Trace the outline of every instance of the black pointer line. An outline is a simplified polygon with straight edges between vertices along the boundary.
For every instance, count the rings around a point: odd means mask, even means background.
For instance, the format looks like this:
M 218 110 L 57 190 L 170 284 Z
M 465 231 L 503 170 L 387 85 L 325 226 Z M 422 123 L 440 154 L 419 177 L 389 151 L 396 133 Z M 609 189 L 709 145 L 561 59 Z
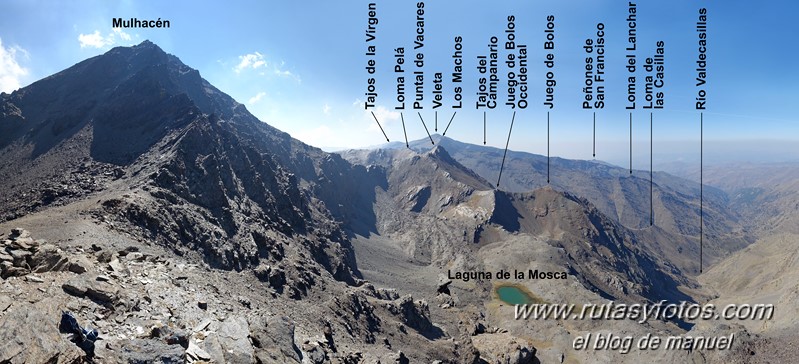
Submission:
M 386 139 L 387 142 L 389 142 L 389 138 L 387 136 L 385 132 L 375 115 L 373 111 L 371 113 L 373 117 L 377 123 L 377 124 L 380 128 L 381 131 Z
M 632 174 L 633 172 L 632 165 L 633 151 L 632 140 L 633 142 L 632 129 L 632 114 L 630 111 L 630 117 L 629 115 L 630 123 L 629 121 L 630 127 L 629 126 L 630 134 L 630 172 L 628 173 Z
M 550 181 L 550 114 L 551 113 L 547 112 L 547 182 L 549 185 Z
M 595 159 L 596 155 L 596 114 L 597 113 L 593 112 L 593 156 Z
M 435 111 L 435 132 L 439 131 L 438 130 L 437 125 L 438 125 L 437 120 L 437 111 Z
M 435 145 L 435 144 L 423 119 L 420 113 L 421 112 L 417 112 L 424 127 L 432 144 Z
M 401 119 L 403 128 L 403 132 L 405 136 L 406 144 L 406 148 L 409 148 L 409 146 L 406 129 L 405 126 L 403 113 L 401 111 L 400 116 L 401 114 Z
M 446 135 L 446 133 L 456 114 L 456 112 L 454 112 L 451 118 L 444 131 L 442 135 Z
M 486 113 L 484 110 L 484 145 L 486 145 Z
M 700 112 L 700 275 L 703 271 L 703 113 Z
M 654 225 L 653 189 L 653 114 L 654 113 L 650 112 L 650 226 Z
M 514 110 L 508 136 L 506 143 L 505 151 L 504 152 L 500 170 L 497 183 L 497 188 L 499 188 L 503 169 L 504 169 L 504 164 L 506 157 L 507 152 L 510 138 L 511 137 L 512 129 L 515 118 L 515 112 Z

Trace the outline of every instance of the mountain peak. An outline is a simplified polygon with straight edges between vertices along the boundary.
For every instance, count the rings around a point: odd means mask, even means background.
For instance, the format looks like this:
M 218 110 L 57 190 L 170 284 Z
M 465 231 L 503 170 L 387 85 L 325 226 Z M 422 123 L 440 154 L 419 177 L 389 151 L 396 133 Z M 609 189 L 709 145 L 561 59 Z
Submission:
M 139 44 L 127 47 L 123 46 L 117 47 L 115 48 L 129 48 L 133 50 L 149 50 L 154 51 L 158 53 L 162 53 L 166 54 L 166 53 L 163 49 L 153 42 L 149 40 L 145 40 L 140 43 Z
M 439 134 L 433 134 L 428 137 L 426 136 L 422 138 L 410 141 L 408 144 L 409 148 L 417 152 L 422 152 L 431 151 L 443 141 L 449 139 Z
M 95 160 L 118 164 L 130 163 L 153 143 L 202 114 L 211 115 L 220 120 L 259 125 L 260 121 L 234 100 L 203 79 L 198 71 L 181 62 L 179 58 L 166 52 L 148 39 L 137 45 L 115 47 L 101 55 L 93 57 L 21 89 L 11 101 L 25 119 L 7 122 L 0 130 L 0 149 L 16 140 L 23 140 L 35 146 L 31 157 L 36 157 L 59 145 L 62 141 L 70 139 L 82 130 L 90 130 L 93 135 L 90 154 Z M 32 133 L 28 133 L 23 125 L 35 125 Z
M 436 144 L 428 153 L 432 155 L 433 155 L 450 157 L 448 153 L 442 145 Z
M 145 53 L 152 54 L 161 56 L 165 56 L 168 54 L 156 44 L 149 40 L 145 40 L 140 43 L 136 45 L 128 46 L 118 46 L 113 48 L 107 52 L 103 55 L 101 57 L 111 54 L 136 55 Z

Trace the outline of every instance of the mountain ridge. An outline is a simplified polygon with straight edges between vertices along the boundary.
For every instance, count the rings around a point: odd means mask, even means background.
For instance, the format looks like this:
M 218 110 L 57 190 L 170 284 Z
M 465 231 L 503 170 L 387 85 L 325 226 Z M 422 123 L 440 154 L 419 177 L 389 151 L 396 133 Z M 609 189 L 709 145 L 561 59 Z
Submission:
M 425 302 L 368 285 L 360 276 L 349 236 L 352 230 L 368 233 L 369 214 L 374 214 L 369 189 L 381 185 L 381 170 L 351 165 L 340 157 L 309 146 L 258 120 L 246 108 L 205 81 L 199 73 L 149 41 L 133 47 L 117 47 L 1 98 L 0 172 L 7 176 L 0 188 L 5 203 L 0 206 L 0 225 L 19 223 L 34 231 L 42 231 L 61 248 L 61 258 L 83 262 L 81 273 L 53 272 L 6 259 L 6 240 L 2 240 L 2 277 L 14 282 L 36 270 L 57 287 L 95 286 L 93 275 L 103 275 L 109 282 L 100 296 L 69 287 L 52 291 L 39 310 L 23 303 L 39 293 L 26 279 L 0 289 L 20 303 L 3 323 L 45 332 L 44 321 L 28 322 L 27 311 L 58 312 L 83 307 L 80 314 L 92 314 L 108 344 L 96 350 L 108 361 L 125 361 L 132 355 L 165 355 L 228 362 L 298 362 L 320 356 L 383 358 L 396 354 L 390 347 L 370 347 L 378 333 L 389 336 L 402 334 L 405 339 L 392 343 L 417 359 L 456 357 L 470 352 L 442 339 L 443 332 L 430 321 Z M 157 336 L 135 334 L 136 325 L 151 327 L 130 314 L 137 309 L 162 325 L 190 332 L 181 336 L 193 345 L 176 350 Z M 61 354 L 45 349 L 20 356 L 15 347 L 0 346 L 0 360 L 51 361 Z M 252 342 L 266 324 L 258 317 L 271 320 L 288 315 L 273 325 L 282 329 Z M 211 333 L 195 334 L 192 327 L 213 316 Z M 155 311 L 170 303 L 186 309 L 164 315 Z M 196 335 L 212 335 L 219 330 L 228 330 L 225 336 L 213 342 Z M 163 280 L 163 274 L 146 278 L 147 269 L 182 278 Z M 186 282 L 214 282 L 198 291 Z M 295 323 L 303 323 L 296 330 L 307 342 L 295 343 Z M 327 330 L 324 342 L 307 340 Z M 135 259 L 127 258 L 129 252 L 145 251 Z M 6 343 L 15 341 L 4 332 L 0 337 Z M 202 270 L 185 270 L 186 263 Z M 196 302 L 199 293 L 209 301 Z M 72 345 L 56 335 L 54 340 Z M 142 296 L 150 302 L 137 304 Z M 112 335 L 119 330 L 128 336 Z
M 649 246 L 648 250 L 675 258 L 668 264 L 694 276 L 699 273 L 699 184 L 660 172 L 655 173 L 650 201 L 650 175 L 643 171 L 636 171 L 631 175 L 628 170 L 601 162 L 552 158 L 548 164 L 546 156 L 508 150 L 500 189 L 512 192 L 524 192 L 547 186 L 587 198 L 601 211 L 623 225 L 638 232 Z M 388 143 L 387 149 L 357 150 L 337 152 L 353 163 L 365 165 L 382 163 L 380 159 L 375 159 L 382 151 L 396 151 L 409 150 L 419 153 L 425 153 L 434 148 L 444 148 L 451 157 L 489 182 L 497 180 L 504 149 L 462 143 L 441 135 L 434 135 L 435 147 L 430 147 L 428 138 L 409 142 L 409 148 Z M 730 198 L 721 190 L 705 186 L 704 193 L 704 231 L 708 238 L 705 253 L 705 261 L 710 264 L 751 243 L 753 238 L 742 225 L 741 216 L 729 207 Z M 650 226 L 650 203 L 654 203 L 654 226 Z
M 198 72 L 149 41 L 133 47 L 118 47 L 0 98 L 0 173 L 7 178 L 1 186 L 0 229 L 10 230 L 16 223 L 34 232 L 36 240 L 19 228 L 1 240 L 2 306 L 10 296 L 12 308 L 0 320 L 10 327 L 31 327 L 31 332 L 50 330 L 46 317 L 67 309 L 97 324 L 108 340 L 97 352 L 110 362 L 121 355 L 154 354 L 221 362 L 366 362 L 391 361 L 484 363 L 518 357 L 518 361 L 588 361 L 587 353 L 568 351 L 572 333 L 609 327 L 637 333 L 655 330 L 681 334 L 691 327 L 681 322 L 522 321 L 509 319 L 511 307 L 495 296 L 498 285 L 513 283 L 552 303 L 622 302 L 697 301 L 705 298 L 691 275 L 692 247 L 692 225 L 640 228 L 633 217 L 639 210 L 597 203 L 559 183 L 515 192 L 492 186 L 495 153 L 442 138 L 425 150 L 385 149 L 328 154 L 258 120 L 246 108 L 205 81 Z M 495 271 L 501 268 L 566 272 L 564 280 L 447 282 L 442 273 L 450 271 Z M 643 179 L 612 174 L 613 188 L 633 190 L 635 200 L 644 196 Z M 525 163 L 513 153 L 508 165 L 509 180 L 524 183 Z M 161 331 L 136 333 L 151 326 L 175 328 L 187 346 L 171 344 Z M 693 200 L 677 186 L 667 196 L 677 206 L 693 212 Z M 572 168 L 579 184 L 590 175 L 564 159 L 559 173 Z M 709 231 L 725 231 L 724 215 L 710 215 Z M 15 342 L 18 331 L 0 332 L 0 342 Z M 0 362 L 19 352 L 0 346 Z M 55 334 L 49 336 L 63 348 L 72 344 Z M 44 350 L 49 361 L 59 350 Z M 614 361 L 630 360 L 609 352 Z M 678 236 L 678 244 L 664 244 Z

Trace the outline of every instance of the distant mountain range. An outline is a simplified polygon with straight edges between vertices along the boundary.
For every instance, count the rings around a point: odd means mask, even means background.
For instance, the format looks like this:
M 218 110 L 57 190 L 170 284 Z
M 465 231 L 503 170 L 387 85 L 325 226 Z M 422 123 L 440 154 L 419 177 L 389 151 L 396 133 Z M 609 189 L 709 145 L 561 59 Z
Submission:
M 635 231 L 644 245 L 669 261 L 686 274 L 699 273 L 699 225 L 700 221 L 699 184 L 661 172 L 654 173 L 651 187 L 649 171 L 632 171 L 601 162 L 551 158 L 548 166 L 547 157 L 523 152 L 508 151 L 499 189 L 511 192 L 527 192 L 546 186 L 585 198 L 600 211 L 622 225 Z M 705 262 L 709 264 L 750 243 L 753 237 L 743 229 L 741 218 L 735 209 L 731 209 L 729 196 L 720 189 L 706 186 L 704 192 L 704 231 L 706 239 Z M 496 148 L 463 143 L 436 134 L 433 139 L 437 147 L 444 148 L 456 161 L 480 176 L 492 185 L 497 183 L 504 150 Z M 382 163 L 380 159 L 365 151 L 345 151 L 340 153 L 352 162 L 366 165 Z M 422 139 L 410 143 L 409 150 L 423 152 L 431 149 L 430 139 Z M 395 150 L 407 149 L 403 143 L 390 143 L 380 149 Z M 654 224 L 650 226 L 651 206 L 653 206 Z

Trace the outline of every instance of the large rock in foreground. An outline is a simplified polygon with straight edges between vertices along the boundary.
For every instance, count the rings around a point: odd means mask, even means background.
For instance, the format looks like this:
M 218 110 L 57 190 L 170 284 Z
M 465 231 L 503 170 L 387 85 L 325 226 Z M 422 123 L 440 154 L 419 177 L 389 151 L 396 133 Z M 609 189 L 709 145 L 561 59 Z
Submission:
M 67 335 L 60 335 L 58 327 L 59 310 L 54 306 L 54 302 L 47 303 L 43 301 L 32 306 L 12 304 L 8 311 L 0 318 L 0 357 L 0 363 L 8 363 L 12 364 L 23 363 L 80 363 L 84 353 L 76 346 L 69 341 Z

